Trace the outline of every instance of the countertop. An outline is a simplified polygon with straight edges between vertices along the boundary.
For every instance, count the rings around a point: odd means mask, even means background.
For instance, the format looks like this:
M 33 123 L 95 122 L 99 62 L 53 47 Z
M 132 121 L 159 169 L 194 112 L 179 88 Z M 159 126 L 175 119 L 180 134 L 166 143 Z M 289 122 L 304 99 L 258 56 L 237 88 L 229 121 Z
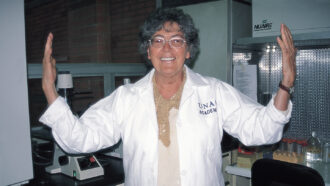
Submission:
M 112 186 L 121 185 L 124 181 L 124 175 L 122 159 L 114 157 L 100 155 L 96 155 L 99 161 L 103 162 L 102 165 L 104 169 L 104 175 L 80 181 L 76 179 L 60 173 L 52 174 L 45 172 L 45 166 L 34 165 L 34 179 L 28 183 L 23 186 L 64 186 L 68 185 L 69 186 L 73 185 L 76 186 L 80 185 L 87 186 Z

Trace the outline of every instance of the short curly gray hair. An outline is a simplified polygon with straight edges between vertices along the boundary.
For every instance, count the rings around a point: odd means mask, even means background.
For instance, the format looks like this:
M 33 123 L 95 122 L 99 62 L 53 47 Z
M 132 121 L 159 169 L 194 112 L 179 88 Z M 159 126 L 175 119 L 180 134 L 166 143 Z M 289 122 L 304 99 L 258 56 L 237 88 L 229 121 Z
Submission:
M 180 31 L 182 31 L 187 42 L 189 53 L 190 51 L 190 59 L 185 60 L 185 63 L 189 63 L 195 59 L 199 51 L 199 38 L 198 31 L 195 27 L 192 19 L 190 15 L 184 13 L 181 9 L 173 8 L 159 8 L 148 17 L 145 21 L 140 30 L 139 37 L 139 52 L 144 56 L 146 60 L 148 60 L 147 55 L 147 50 L 149 46 L 149 41 L 152 37 L 157 31 L 161 30 L 166 22 L 174 22 L 178 24 L 180 28 Z

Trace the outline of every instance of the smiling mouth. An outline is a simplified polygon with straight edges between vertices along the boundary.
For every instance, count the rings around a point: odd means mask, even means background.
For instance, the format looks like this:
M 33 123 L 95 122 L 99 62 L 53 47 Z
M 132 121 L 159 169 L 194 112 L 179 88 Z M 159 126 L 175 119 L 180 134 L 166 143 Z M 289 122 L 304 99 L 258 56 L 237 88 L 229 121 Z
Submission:
M 169 62 L 175 60 L 175 58 L 171 57 L 164 57 L 160 59 L 162 60 L 160 61 Z

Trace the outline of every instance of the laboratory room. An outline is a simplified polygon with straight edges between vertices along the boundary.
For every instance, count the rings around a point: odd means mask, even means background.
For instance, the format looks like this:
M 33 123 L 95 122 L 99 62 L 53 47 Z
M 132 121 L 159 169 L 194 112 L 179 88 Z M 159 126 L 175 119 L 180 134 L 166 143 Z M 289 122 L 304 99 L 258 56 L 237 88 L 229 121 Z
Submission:
M 99 186 L 282 186 L 330 186 L 330 70 L 330 0 L 150 0 L 1 0 L 0 5 L 0 80 L 1 84 L 0 127 L 0 185 L 37 186 L 41 185 L 64 186 L 68 185 Z

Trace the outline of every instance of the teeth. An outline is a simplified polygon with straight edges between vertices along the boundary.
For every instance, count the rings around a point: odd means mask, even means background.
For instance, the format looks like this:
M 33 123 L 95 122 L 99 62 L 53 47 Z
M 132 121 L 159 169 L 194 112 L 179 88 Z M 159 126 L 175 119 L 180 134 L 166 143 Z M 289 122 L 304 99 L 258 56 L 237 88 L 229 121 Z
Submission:
M 166 61 L 170 61 L 175 59 L 176 58 L 172 58 L 166 57 L 168 58 L 163 57 L 165 58 L 161 58 L 161 60 Z

